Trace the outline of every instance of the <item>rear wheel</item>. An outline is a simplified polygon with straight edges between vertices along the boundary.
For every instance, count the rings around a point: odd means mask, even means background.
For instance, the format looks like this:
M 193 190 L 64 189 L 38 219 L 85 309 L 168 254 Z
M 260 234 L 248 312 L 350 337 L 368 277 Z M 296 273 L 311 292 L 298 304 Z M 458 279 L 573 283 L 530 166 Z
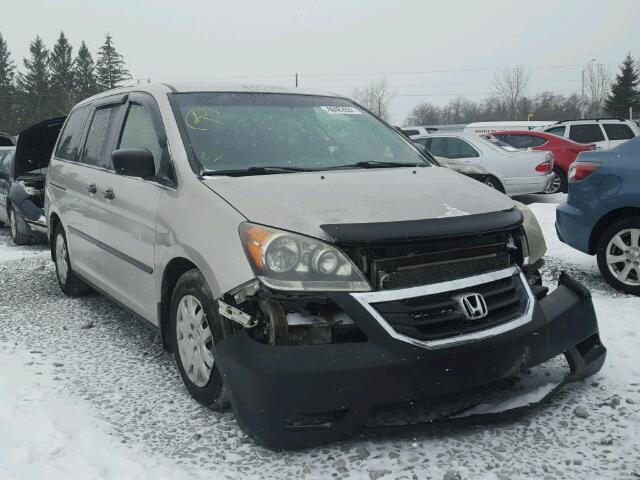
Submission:
M 79 296 L 87 292 L 89 288 L 81 279 L 77 277 L 71 267 L 67 241 L 65 232 L 61 224 L 58 224 L 55 229 L 52 248 L 56 270 L 56 274 L 59 285 L 64 294 L 71 296 Z
M 199 402 L 215 410 L 223 410 L 229 405 L 227 391 L 215 361 L 215 344 L 234 331 L 235 327 L 227 320 L 218 315 L 213 298 L 205 278 L 199 270 L 193 269 L 183 274 L 178 281 L 174 290 L 171 303 L 170 336 L 178 370 L 189 393 Z
M 597 251 L 598 266 L 605 280 L 615 289 L 634 295 L 640 295 L 640 219 L 632 218 L 618 221 L 609 226 L 602 234 L 599 241 Z
M 549 194 L 562 193 L 566 193 L 568 188 L 568 184 L 567 177 L 563 170 L 556 166 L 553 170 L 553 177 L 544 192 L 544 193 Z
M 31 243 L 31 237 L 20 231 L 19 220 L 13 206 L 10 206 L 8 213 L 9 216 L 10 234 L 13 241 L 16 245 L 26 245 Z

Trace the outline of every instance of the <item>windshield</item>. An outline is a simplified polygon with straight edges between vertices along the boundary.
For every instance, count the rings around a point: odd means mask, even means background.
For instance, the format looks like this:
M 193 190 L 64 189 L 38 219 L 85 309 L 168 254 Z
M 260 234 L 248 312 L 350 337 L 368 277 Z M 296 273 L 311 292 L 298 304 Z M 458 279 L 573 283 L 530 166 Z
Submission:
M 519 149 L 514 147 L 491 135 L 481 135 L 480 137 L 484 140 L 488 142 L 497 147 L 503 148 L 503 149 L 511 152 L 515 152 L 519 151 Z
M 174 96 L 179 114 L 178 121 L 182 123 L 193 155 L 205 171 L 217 171 L 268 168 L 278 168 L 296 170 L 323 170 L 335 168 L 359 168 L 363 162 L 390 166 L 411 164 L 429 166 L 425 159 L 408 141 L 374 117 L 347 100 L 333 97 L 264 93 L 182 93 Z

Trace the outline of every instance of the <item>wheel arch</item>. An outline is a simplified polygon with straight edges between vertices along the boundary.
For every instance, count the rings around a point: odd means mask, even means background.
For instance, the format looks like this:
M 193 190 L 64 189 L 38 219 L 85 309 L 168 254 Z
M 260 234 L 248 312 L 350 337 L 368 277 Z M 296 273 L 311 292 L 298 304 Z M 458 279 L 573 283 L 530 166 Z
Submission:
M 48 233 L 49 241 L 51 256 L 52 259 L 55 263 L 55 251 L 53 239 L 54 234 L 57 227 L 61 222 L 60 217 L 54 212 L 49 216 L 48 227 Z
M 630 217 L 640 217 L 640 207 L 624 207 L 609 212 L 600 218 L 592 230 L 590 235 L 588 247 L 588 253 L 592 255 L 596 253 L 599 240 L 601 235 L 608 226 L 619 220 Z
M 180 277 L 189 270 L 196 269 L 200 270 L 197 265 L 190 260 L 184 257 L 175 257 L 169 261 L 163 271 L 160 292 L 160 300 L 158 304 L 158 325 L 163 348 L 167 351 L 172 351 L 171 344 L 169 338 L 169 326 L 170 310 L 172 295 L 176 285 Z

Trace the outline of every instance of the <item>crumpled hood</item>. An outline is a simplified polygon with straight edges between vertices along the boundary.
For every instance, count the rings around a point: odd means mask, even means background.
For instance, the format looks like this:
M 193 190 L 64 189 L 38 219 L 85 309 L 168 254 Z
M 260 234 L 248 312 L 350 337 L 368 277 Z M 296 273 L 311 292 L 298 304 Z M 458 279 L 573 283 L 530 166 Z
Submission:
M 206 177 L 203 182 L 246 217 L 249 221 L 325 239 L 331 239 L 319 226 L 329 224 L 374 223 L 429 219 L 479 214 L 508 210 L 514 207 L 514 202 L 508 197 L 474 180 L 444 168 L 436 167 L 424 168 L 370 169 L 230 177 L 222 176 Z

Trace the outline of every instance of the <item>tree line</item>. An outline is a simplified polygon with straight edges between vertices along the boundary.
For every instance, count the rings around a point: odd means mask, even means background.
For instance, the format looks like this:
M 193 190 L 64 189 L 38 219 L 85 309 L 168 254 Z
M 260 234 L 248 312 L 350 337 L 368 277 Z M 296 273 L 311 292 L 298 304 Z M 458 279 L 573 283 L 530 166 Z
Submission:
M 634 119 L 640 117 L 640 68 L 629 53 L 621 65 L 619 73 L 614 77 L 607 66 L 590 62 L 583 72 L 581 92 L 565 94 L 547 90 L 531 96 L 525 93 L 531 73 L 521 66 L 506 69 L 495 76 L 491 86 L 492 93 L 480 101 L 472 101 L 461 94 L 442 107 L 429 102 L 423 102 L 415 106 L 405 120 L 404 125 L 428 125 L 469 123 L 479 121 L 526 120 L 555 120 L 610 116 L 621 118 L 629 118 L 629 108 L 632 108 Z M 365 88 L 353 90 L 352 97 L 358 102 L 377 115 L 386 120 L 390 118 L 389 105 L 395 93 L 384 78 L 373 82 Z
M 102 91 L 117 87 L 125 80 L 130 78 L 123 56 L 117 52 L 111 35 L 107 33 L 104 42 L 97 52 L 96 61 L 83 40 L 74 56 L 73 46 L 62 31 L 58 38 L 52 49 L 48 49 L 41 37 L 37 36 L 30 44 L 29 55 L 22 60 L 22 68 L 18 68 L 12 58 L 6 41 L 0 32 L 0 130 L 14 135 L 27 127 L 44 119 L 66 115 L 73 105 L 86 98 Z
M 610 116 L 620 118 L 629 118 L 630 107 L 636 119 L 640 114 L 640 72 L 636 61 L 629 53 L 619 68 L 620 72 L 614 77 L 606 66 L 590 62 L 583 72 L 582 87 L 584 91 L 567 95 L 551 91 L 545 91 L 532 96 L 526 95 L 525 92 L 531 73 L 521 66 L 505 70 L 495 77 L 492 86 L 492 94 L 481 101 L 476 102 L 460 96 L 441 107 L 427 102 L 417 105 L 408 116 L 405 125 L 453 124 L 468 123 L 480 121 L 525 120 L 555 120 Z

